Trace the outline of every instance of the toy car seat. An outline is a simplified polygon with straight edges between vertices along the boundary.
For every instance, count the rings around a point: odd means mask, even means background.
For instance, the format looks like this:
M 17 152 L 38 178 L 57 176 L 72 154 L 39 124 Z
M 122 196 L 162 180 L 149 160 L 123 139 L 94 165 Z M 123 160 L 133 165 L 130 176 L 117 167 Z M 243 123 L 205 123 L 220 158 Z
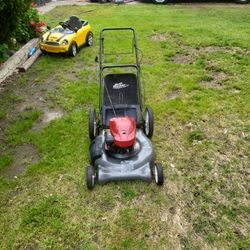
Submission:
M 69 29 L 75 31 L 79 30 L 82 26 L 82 23 L 80 19 L 76 16 L 72 16 L 69 18 L 68 25 Z

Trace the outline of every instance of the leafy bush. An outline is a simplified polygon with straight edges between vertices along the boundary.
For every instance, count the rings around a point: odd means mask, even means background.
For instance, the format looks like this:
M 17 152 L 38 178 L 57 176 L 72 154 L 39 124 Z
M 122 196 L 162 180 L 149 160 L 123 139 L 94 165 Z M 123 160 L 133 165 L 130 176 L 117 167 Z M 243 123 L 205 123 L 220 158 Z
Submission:
M 9 41 L 11 37 L 14 37 L 16 32 L 17 27 L 21 19 L 25 14 L 31 7 L 31 4 L 32 0 L 0 0 L 0 16 L 1 24 L 0 41 L 0 45 Z
M 6 61 L 8 58 L 8 52 L 7 54 L 8 50 L 8 45 L 6 44 L 0 44 L 0 62 Z M 1 114 L 0 117 L 1 119 Z
M 16 28 L 16 40 L 19 42 L 25 42 L 29 40 L 34 37 L 36 37 L 40 30 L 39 26 L 36 24 L 39 24 L 39 17 L 38 13 L 36 9 L 31 7 L 28 11 L 24 13 L 24 14 L 20 19 Z
M 31 6 L 32 0 L 0 0 L 0 13 L 1 27 L 0 40 L 0 44 L 5 43 L 9 43 L 11 38 L 15 37 L 18 42 L 25 42 L 38 35 L 41 31 L 40 27 L 46 24 L 43 21 L 39 22 L 39 16 L 37 10 Z

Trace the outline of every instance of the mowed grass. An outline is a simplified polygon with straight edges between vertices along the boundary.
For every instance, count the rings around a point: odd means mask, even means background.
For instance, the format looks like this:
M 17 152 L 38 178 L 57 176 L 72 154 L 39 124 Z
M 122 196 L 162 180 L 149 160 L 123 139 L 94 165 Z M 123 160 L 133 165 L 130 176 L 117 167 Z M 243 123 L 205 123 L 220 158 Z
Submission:
M 88 48 L 82 48 L 75 58 L 59 56 L 41 56 L 34 66 L 24 75 L 9 83 L 1 95 L 0 124 L 3 128 L 0 150 L 0 165 L 2 176 L 0 180 L 1 197 L 0 249 L 192 249 L 249 249 L 249 211 L 250 121 L 249 117 L 250 105 L 250 7 L 240 8 L 207 7 L 195 8 L 175 5 L 159 6 L 148 4 L 115 6 L 107 5 L 72 6 L 58 7 L 44 17 L 49 26 L 53 26 L 73 14 L 89 20 L 95 34 L 95 46 Z M 94 191 L 87 191 L 85 183 L 85 169 L 88 164 L 88 106 L 98 107 L 98 67 L 94 61 L 99 49 L 98 42 L 99 33 L 102 27 L 134 26 L 137 33 L 139 47 L 143 54 L 142 63 L 142 81 L 145 91 L 147 104 L 153 108 L 155 116 L 155 132 L 153 141 L 158 161 L 164 165 L 165 183 L 162 187 L 137 181 L 113 183 L 95 187 Z M 25 144 L 33 145 L 39 152 L 39 162 L 28 165 L 25 171 L 14 178 L 8 178 L 4 174 L 14 161 L 16 147 Z M 60 118 L 52 121 L 39 129 L 32 129 L 42 118 L 44 111 L 59 109 L 65 114 Z M 32 103 L 27 104 L 28 108 L 20 111 L 20 105 L 32 99 Z M 43 97 L 42 105 L 37 94 Z

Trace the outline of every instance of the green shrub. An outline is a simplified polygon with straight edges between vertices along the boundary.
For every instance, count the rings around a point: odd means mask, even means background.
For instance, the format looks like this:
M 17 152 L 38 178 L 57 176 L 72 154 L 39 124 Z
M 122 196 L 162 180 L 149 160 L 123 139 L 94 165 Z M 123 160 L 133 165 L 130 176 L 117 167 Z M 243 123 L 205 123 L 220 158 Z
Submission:
M 43 24 L 39 23 L 39 16 L 37 10 L 31 6 L 32 0 L 0 0 L 0 15 L 1 25 L 0 40 L 0 44 L 9 43 L 11 38 L 15 37 L 18 42 L 25 42 L 36 36 L 40 33 L 40 28 Z
M 25 13 L 31 8 L 31 4 L 32 0 L 0 0 L 0 15 L 1 25 L 0 40 L 0 44 L 5 43 L 9 41 L 11 37 L 15 37 L 17 26 L 24 14 Z
M 36 9 L 31 7 L 23 15 L 20 19 L 17 25 L 16 30 L 16 40 L 19 42 L 25 42 L 31 39 L 32 38 L 37 36 L 37 32 L 38 34 L 40 32 L 40 28 L 36 25 L 39 23 L 39 17 L 38 13 Z
M 8 49 L 8 45 L 4 43 L 5 44 L 0 44 L 0 62 L 6 61 L 8 58 L 8 52 L 7 54 Z M 0 117 L 1 119 L 1 114 Z

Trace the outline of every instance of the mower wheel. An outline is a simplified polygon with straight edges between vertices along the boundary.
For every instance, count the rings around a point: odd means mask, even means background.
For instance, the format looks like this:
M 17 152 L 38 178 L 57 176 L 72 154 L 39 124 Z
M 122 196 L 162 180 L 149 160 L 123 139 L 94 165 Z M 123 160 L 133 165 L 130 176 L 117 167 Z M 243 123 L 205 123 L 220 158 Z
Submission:
M 162 184 L 163 186 L 164 181 L 164 177 L 162 164 L 158 163 L 156 163 L 154 169 L 154 175 L 156 183 L 156 184 L 161 186 Z
M 89 111 L 89 137 L 91 140 L 95 139 L 97 133 L 95 132 L 97 132 L 96 125 L 95 114 L 95 110 L 94 108 L 90 108 Z
M 145 117 L 144 132 L 148 138 L 151 138 L 153 135 L 154 127 L 154 123 L 153 112 L 152 108 L 148 107 L 147 106 L 145 113 Z
M 88 166 L 87 168 L 86 175 L 86 184 L 88 189 L 93 189 L 95 184 L 95 179 L 94 168 L 92 166 Z

